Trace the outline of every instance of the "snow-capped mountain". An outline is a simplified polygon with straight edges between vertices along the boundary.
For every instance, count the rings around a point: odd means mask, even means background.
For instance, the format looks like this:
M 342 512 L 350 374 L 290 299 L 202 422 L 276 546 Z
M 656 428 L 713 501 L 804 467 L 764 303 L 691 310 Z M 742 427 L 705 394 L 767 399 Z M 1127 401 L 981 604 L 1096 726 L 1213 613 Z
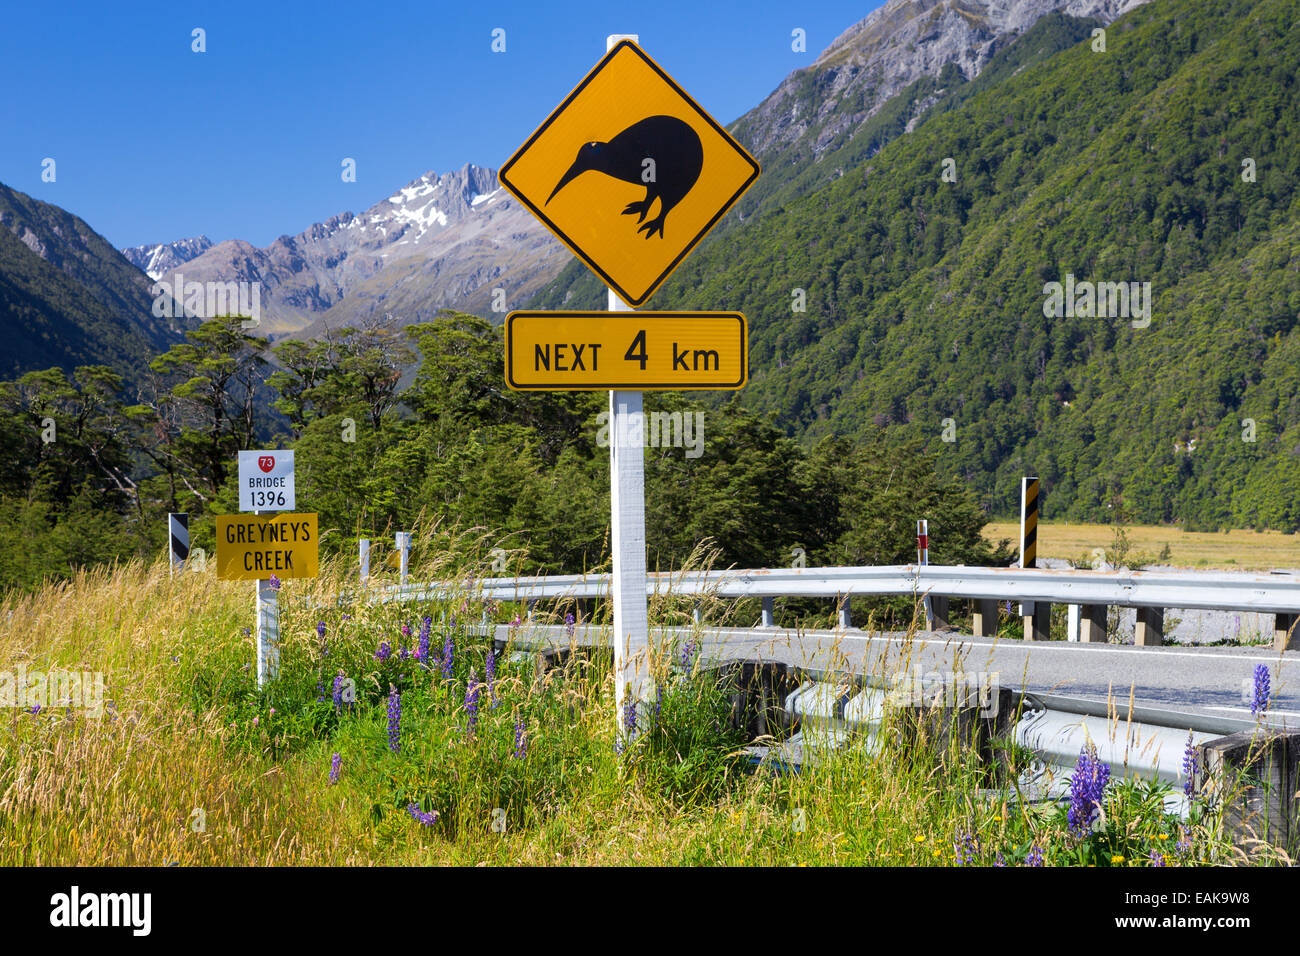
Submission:
M 344 212 L 293 236 L 282 236 L 263 249 L 240 240 L 226 240 L 167 270 L 160 279 L 171 283 L 179 273 L 184 282 L 240 281 L 261 283 L 262 334 L 314 331 L 322 321 L 334 327 L 351 323 L 370 313 L 391 313 L 403 324 L 431 319 L 442 308 L 460 308 L 488 315 L 494 290 L 500 287 L 505 303 L 514 307 L 559 272 L 570 255 L 534 218 L 497 185 L 496 171 L 471 164 L 449 173 L 428 172 L 359 214 Z
M 178 240 L 174 242 L 154 245 L 143 245 L 120 250 L 123 256 L 152 279 L 157 280 L 169 271 L 199 256 L 214 245 L 208 237 L 201 235 L 197 237 Z

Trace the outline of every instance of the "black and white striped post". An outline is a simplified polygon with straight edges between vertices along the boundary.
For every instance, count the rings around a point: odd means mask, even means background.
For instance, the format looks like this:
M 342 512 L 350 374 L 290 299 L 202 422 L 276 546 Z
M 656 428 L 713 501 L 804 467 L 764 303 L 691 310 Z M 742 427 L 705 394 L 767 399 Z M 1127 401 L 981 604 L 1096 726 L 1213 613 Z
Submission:
M 170 567 L 171 573 L 175 573 L 188 559 L 190 551 L 190 540 L 188 524 L 188 513 L 168 513 L 169 535 Z
M 1037 528 L 1039 521 L 1039 508 L 1040 486 L 1038 477 L 1023 477 L 1022 482 L 1021 526 L 1020 545 L 1021 556 L 1020 565 L 1023 569 L 1036 567 L 1037 553 Z M 1042 602 L 1022 602 L 1021 611 L 1024 632 L 1023 637 L 1027 640 L 1048 640 L 1050 636 L 1050 604 Z

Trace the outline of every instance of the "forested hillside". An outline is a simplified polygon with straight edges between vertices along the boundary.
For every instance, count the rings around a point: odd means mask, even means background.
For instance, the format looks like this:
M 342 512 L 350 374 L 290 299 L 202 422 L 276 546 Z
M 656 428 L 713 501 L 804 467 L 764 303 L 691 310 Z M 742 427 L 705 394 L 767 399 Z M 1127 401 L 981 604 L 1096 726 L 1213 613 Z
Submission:
M 1194 528 L 1238 525 L 1300 529 L 1300 328 L 1300 178 L 1300 5 L 1293 0 L 1222 2 L 1156 0 L 1107 27 L 1104 53 L 1091 37 L 937 111 L 829 186 L 726 234 L 691 257 L 647 307 L 740 309 L 750 317 L 753 367 L 744 403 L 776 414 L 788 433 L 809 442 L 830 433 L 859 437 L 882 429 L 890 442 L 922 439 L 948 474 L 960 477 L 996 512 L 1011 512 L 1020 474 L 1043 476 L 1050 515 L 1104 521 L 1118 509 L 1140 522 L 1181 521 Z M 1151 284 L 1151 319 L 1045 314 L 1049 283 L 1067 281 Z
M 46 576 L 66 576 L 79 566 L 163 549 L 167 511 L 189 511 L 193 544 L 214 553 L 213 515 L 237 512 L 234 465 L 241 448 L 292 447 L 296 450 L 298 511 L 318 512 L 324 550 L 353 554 L 357 536 L 390 538 L 393 531 L 438 523 L 475 531 L 512 552 L 511 567 L 529 571 L 579 572 L 601 566 L 609 558 L 609 452 L 601 430 L 605 393 L 515 393 L 504 389 L 502 330 L 475 316 L 449 312 L 434 322 L 399 329 L 378 323 L 312 340 L 269 343 L 240 329 L 240 319 L 210 320 L 152 363 L 154 391 L 143 404 L 123 406 L 116 377 L 106 369 L 82 368 L 71 381 L 56 369 L 0 384 L 0 435 L 8 452 L 0 462 L 0 586 L 31 587 Z M 1005 562 L 1010 555 L 980 538 L 985 516 L 958 481 L 938 476 L 932 458 L 916 451 L 891 460 L 873 440 L 850 446 L 831 438 L 805 453 L 777 428 L 734 403 L 700 412 L 671 396 L 650 397 L 650 409 L 683 415 L 646 454 L 648 547 L 651 565 L 679 568 L 701 542 L 712 541 L 723 566 L 789 565 L 801 547 L 809 564 L 899 563 L 914 557 L 913 520 L 930 518 L 934 560 L 971 563 Z M 268 438 L 255 409 L 270 400 L 285 416 L 290 432 Z M 402 388 L 400 373 L 417 355 L 423 360 L 413 382 Z M 41 422 L 55 425 L 59 440 L 42 441 Z M 693 427 L 688 439 L 681 423 L 689 413 Z

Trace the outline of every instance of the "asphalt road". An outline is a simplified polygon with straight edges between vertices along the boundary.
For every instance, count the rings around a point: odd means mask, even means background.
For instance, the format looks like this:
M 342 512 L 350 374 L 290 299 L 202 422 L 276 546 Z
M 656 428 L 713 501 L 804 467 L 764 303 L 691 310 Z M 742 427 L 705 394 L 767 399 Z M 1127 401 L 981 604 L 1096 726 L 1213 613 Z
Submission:
M 998 684 L 1030 691 L 1106 700 L 1109 694 L 1125 705 L 1132 693 L 1135 704 L 1250 720 L 1250 700 L 1255 668 L 1261 663 L 1269 666 L 1272 687 L 1271 723 L 1300 726 L 1300 651 L 1277 652 L 1264 647 L 1142 647 L 979 638 L 954 632 L 916 632 L 909 643 L 905 634 L 856 631 L 791 631 L 780 628 L 705 628 L 702 637 L 708 658 L 769 660 L 821 670 L 844 669 L 889 679 L 898 674 L 914 676 L 946 672 L 996 674 Z M 568 644 L 562 627 L 537 627 L 551 643 Z M 594 640 L 599 632 L 579 627 L 574 638 L 583 644 Z M 678 640 L 690 640 L 693 630 L 681 627 L 673 633 Z

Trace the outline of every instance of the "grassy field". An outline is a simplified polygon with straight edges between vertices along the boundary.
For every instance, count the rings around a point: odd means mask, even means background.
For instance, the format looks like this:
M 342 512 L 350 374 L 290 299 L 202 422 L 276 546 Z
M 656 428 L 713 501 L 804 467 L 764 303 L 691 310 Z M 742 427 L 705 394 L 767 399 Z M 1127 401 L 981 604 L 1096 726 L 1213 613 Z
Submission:
M 1153 563 L 1166 545 L 1170 556 L 1157 562 L 1181 567 L 1266 570 L 1277 568 L 1300 568 L 1300 535 L 1242 530 L 1219 533 L 1205 532 L 1186 532 L 1176 527 L 1154 526 L 1128 526 L 1125 530 L 1135 556 L 1150 558 Z M 1040 557 L 1070 560 L 1091 557 L 1095 549 L 1112 549 L 1114 541 L 1114 528 L 1104 525 L 1057 523 L 1047 522 L 1039 525 L 1038 544 Z M 992 541 L 1009 538 L 1014 549 L 1018 548 L 1019 526 L 1017 522 L 992 522 L 984 530 L 985 537 Z
M 1009 764 L 982 762 L 962 741 L 883 736 L 816 759 L 796 775 L 754 769 L 738 749 L 748 741 L 727 729 L 728 697 L 689 645 L 658 649 L 651 667 L 662 693 L 639 714 L 624 714 L 637 736 L 624 746 L 616 732 L 609 650 L 545 671 L 531 655 L 490 654 L 492 645 L 464 626 L 486 610 L 469 596 L 435 604 L 375 605 L 339 601 L 351 562 L 325 562 L 316 581 L 285 581 L 281 591 L 282 675 L 263 692 L 255 687 L 251 583 L 216 581 L 209 571 L 170 576 L 162 563 L 95 571 L 29 596 L 0 601 L 0 697 L 17 667 L 50 675 L 63 669 L 104 673 L 107 682 L 102 715 L 57 701 L 0 708 L 0 865 L 333 865 L 432 864 L 1061 865 L 1146 866 L 1228 859 L 1209 815 L 1183 823 L 1161 811 L 1162 790 L 1112 782 L 1103 795 L 1106 814 L 1094 831 L 1071 830 L 1065 805 L 1022 805 L 1000 796 L 1024 755 L 1008 751 Z M 416 576 L 447 575 L 452 569 L 442 560 L 412 567 Z M 516 609 L 495 607 L 487 612 L 509 622 Z

